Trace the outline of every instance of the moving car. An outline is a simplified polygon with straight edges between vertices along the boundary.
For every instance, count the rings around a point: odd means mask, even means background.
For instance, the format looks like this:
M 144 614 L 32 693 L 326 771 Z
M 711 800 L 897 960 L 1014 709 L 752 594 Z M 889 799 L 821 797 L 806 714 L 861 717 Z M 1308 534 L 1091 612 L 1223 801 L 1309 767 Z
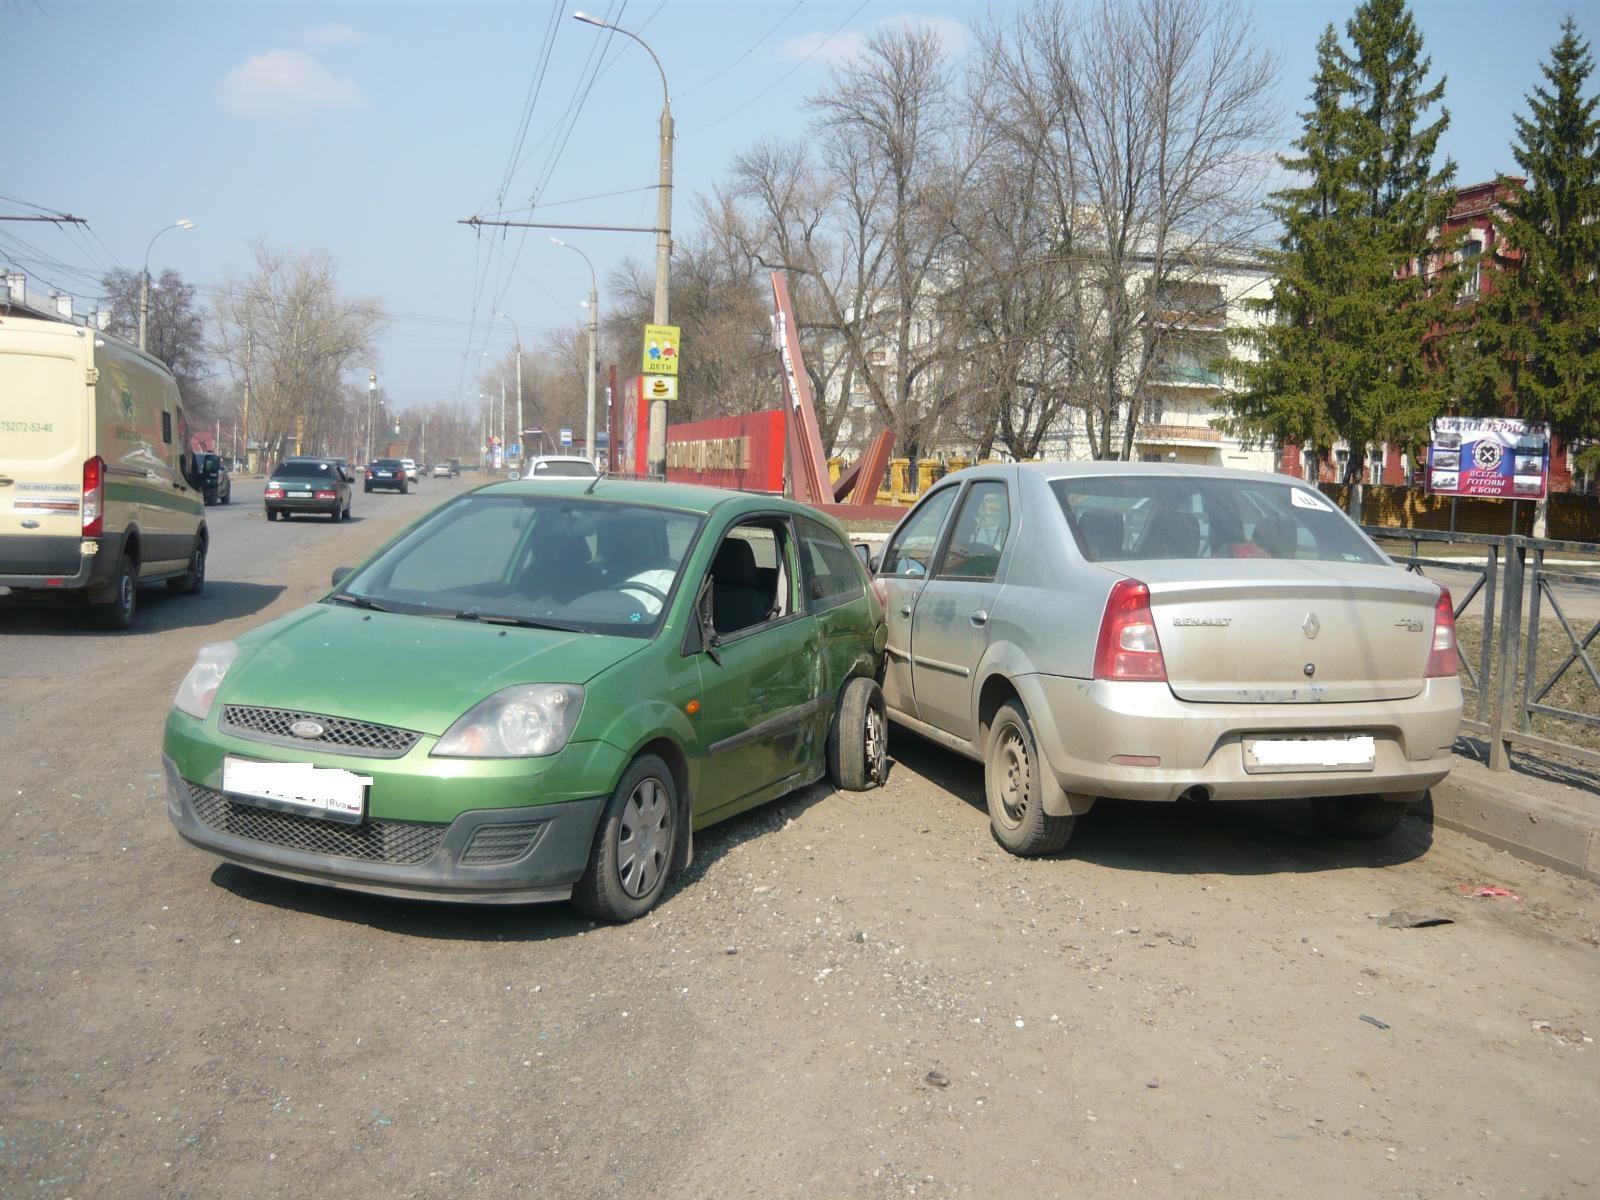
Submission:
M 1100 462 L 979 467 L 951 474 L 903 519 L 888 542 L 874 580 L 890 623 L 882 691 L 892 720 L 982 763 L 993 836 L 1008 850 L 1023 855 L 1058 851 L 1099 796 L 1152 801 L 1310 798 L 1321 826 L 1338 836 L 1381 837 L 1449 771 L 1462 706 L 1450 593 L 1398 566 L 1317 491 L 1287 476 L 1167 465 Z
M 364 491 L 370 494 L 376 487 L 397 490 L 404 494 L 409 490 L 409 481 L 403 462 L 397 459 L 386 458 L 373 460 L 365 470 Z
M 452 469 L 448 463 L 436 463 L 432 468 L 432 475 L 436 478 L 450 478 L 454 475 Z
M 198 472 L 176 380 L 158 360 L 109 335 L 62 321 L 7 316 L 0 323 L 0 596 L 39 601 L 86 600 L 110 629 L 129 629 L 137 613 L 139 584 L 165 579 L 170 591 L 198 595 L 203 589 L 209 539 Z
M 580 456 L 543 455 L 529 457 L 521 468 L 521 478 L 528 479 L 566 477 L 593 478 L 599 473 L 590 459 Z
M 264 504 L 268 520 L 288 519 L 295 514 L 327 514 L 335 521 L 348 519 L 352 512 L 352 491 L 349 481 L 333 460 L 316 458 L 290 458 L 278 463 L 269 475 L 264 494 Z
M 493 483 L 446 502 L 336 583 L 320 601 L 227 642 L 202 647 L 167 720 L 163 753 L 170 816 L 184 838 L 232 863 L 288 878 L 400 896 L 496 902 L 571 899 L 582 912 L 611 922 L 636 918 L 658 902 L 670 874 L 690 862 L 695 831 L 829 775 L 838 786 L 864 790 L 884 780 L 886 727 L 877 673 L 886 631 L 866 574 L 835 523 L 812 510 L 778 499 L 661 483 L 584 483 Z M 400 687 L 373 663 L 402 662 L 427 688 Z
M 417 464 L 414 459 L 406 458 L 401 460 L 404 467 L 407 479 L 412 482 L 419 482 L 421 475 Z
M 204 505 L 231 504 L 231 472 L 225 460 L 213 453 L 199 452 L 196 457 L 202 488 Z

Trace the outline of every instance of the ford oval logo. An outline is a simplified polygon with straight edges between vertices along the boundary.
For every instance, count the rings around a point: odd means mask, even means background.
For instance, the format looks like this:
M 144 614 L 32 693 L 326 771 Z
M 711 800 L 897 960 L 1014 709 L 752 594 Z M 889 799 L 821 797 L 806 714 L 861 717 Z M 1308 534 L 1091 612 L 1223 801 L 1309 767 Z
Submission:
M 289 726 L 289 731 L 294 737 L 310 740 L 321 738 L 325 732 L 325 727 L 317 721 L 306 719 L 298 719 Z

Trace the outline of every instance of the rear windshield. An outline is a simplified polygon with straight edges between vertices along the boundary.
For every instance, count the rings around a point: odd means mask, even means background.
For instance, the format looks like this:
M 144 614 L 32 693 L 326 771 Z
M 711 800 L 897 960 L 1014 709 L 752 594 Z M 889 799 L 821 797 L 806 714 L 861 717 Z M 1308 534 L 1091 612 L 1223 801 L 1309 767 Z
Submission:
M 598 473 L 593 464 L 585 461 L 536 461 L 530 464 L 531 469 L 530 474 L 534 476 L 561 477 L 592 477 Z
M 1134 474 L 1052 480 L 1050 484 L 1081 552 L 1091 562 L 1168 559 L 1270 558 L 1352 562 L 1379 564 L 1385 561 L 1353 524 L 1320 494 L 1285 483 L 1174 475 Z
M 388 459 L 374 460 L 373 466 L 386 469 L 398 469 L 404 465 L 398 460 Z
M 280 463 L 271 473 L 274 478 L 304 478 L 333 477 L 335 469 L 331 463 L 319 461 L 291 461 Z

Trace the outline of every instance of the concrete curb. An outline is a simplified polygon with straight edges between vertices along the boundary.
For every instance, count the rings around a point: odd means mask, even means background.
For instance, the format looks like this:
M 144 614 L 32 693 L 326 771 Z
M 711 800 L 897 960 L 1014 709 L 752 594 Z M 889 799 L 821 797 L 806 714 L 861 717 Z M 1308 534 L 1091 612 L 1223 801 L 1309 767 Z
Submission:
M 1577 788 L 1567 788 L 1517 774 L 1491 772 L 1478 763 L 1460 760 L 1450 776 L 1431 790 L 1431 819 L 1437 824 L 1466 834 L 1531 862 L 1600 883 L 1600 798 Z M 1428 818 L 1430 805 L 1420 807 L 1417 816 Z

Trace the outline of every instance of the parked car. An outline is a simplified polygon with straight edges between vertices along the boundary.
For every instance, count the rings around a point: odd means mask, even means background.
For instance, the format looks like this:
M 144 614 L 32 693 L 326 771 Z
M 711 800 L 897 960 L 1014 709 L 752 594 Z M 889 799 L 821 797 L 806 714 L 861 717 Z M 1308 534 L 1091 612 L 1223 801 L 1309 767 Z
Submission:
M 887 729 L 876 676 L 886 632 L 867 577 L 836 524 L 812 510 L 777 499 L 660 483 L 613 483 L 592 493 L 578 480 L 562 486 L 497 483 L 449 500 L 352 572 L 336 571 L 334 589 L 318 602 L 231 641 L 202 647 L 167 720 L 163 755 L 171 818 L 185 839 L 239 866 L 300 880 L 402 896 L 499 902 L 567 899 L 599 920 L 632 920 L 656 904 L 671 873 L 689 862 L 694 831 L 828 776 L 841 788 L 866 789 L 883 782 Z M 382 662 L 404 662 L 426 688 L 396 687 Z M 365 687 L 328 686 L 327 679 L 368 680 Z
M 420 481 L 421 474 L 415 460 L 408 458 L 401 460 L 405 470 L 407 478 L 410 482 L 415 483 Z
M 327 514 L 336 522 L 352 515 L 352 490 L 349 481 L 332 459 L 302 458 L 286 459 L 275 466 L 269 476 L 264 493 L 264 504 L 268 520 L 288 519 L 295 514 Z
M 437 463 L 433 465 L 431 473 L 436 478 L 451 478 L 453 475 L 452 469 L 448 463 Z
M 528 479 L 568 477 L 593 478 L 599 473 L 591 460 L 582 456 L 562 455 L 545 455 L 529 457 L 521 466 L 521 478 Z
M 369 493 L 378 488 L 397 490 L 404 494 L 409 490 L 409 480 L 403 462 L 397 459 L 386 458 L 373 460 L 365 470 L 364 491 Z
M 231 504 L 231 472 L 225 460 L 214 453 L 198 452 L 195 457 L 202 485 L 203 503 L 207 505 Z
M 140 583 L 165 580 L 170 591 L 196 595 L 203 590 L 209 541 L 202 490 L 178 385 L 163 363 L 110 335 L 87 337 L 81 325 L 9 315 L 0 327 L 0 494 L 5 497 L 5 519 L 0 525 L 0 593 L 13 602 L 87 602 L 104 625 L 121 631 L 135 623 Z
M 1058 851 L 1099 796 L 1154 801 L 1310 798 L 1320 825 L 1337 836 L 1381 837 L 1449 771 L 1462 706 L 1450 593 L 1398 566 L 1318 492 L 1286 476 L 1152 464 L 1080 463 L 995 466 L 963 470 L 942 481 L 902 520 L 888 542 L 874 580 L 889 620 L 883 692 L 891 719 L 984 764 L 986 798 L 994 836 L 1007 850 L 1024 855 Z

